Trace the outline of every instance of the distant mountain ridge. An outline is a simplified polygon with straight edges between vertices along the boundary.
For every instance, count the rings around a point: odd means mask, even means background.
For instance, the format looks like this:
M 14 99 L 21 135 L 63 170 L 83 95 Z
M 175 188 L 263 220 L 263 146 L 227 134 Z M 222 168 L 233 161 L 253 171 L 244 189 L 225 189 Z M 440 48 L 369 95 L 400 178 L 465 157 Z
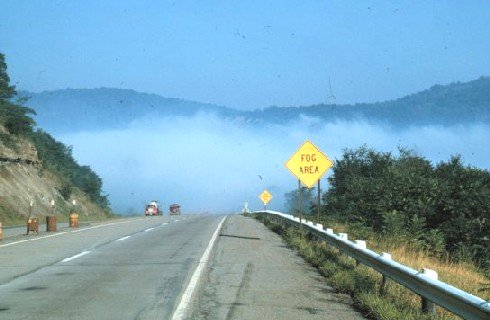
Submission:
M 38 126 L 50 132 L 81 131 L 104 130 L 110 128 L 125 128 L 133 119 L 149 116 L 191 116 L 200 111 L 212 112 L 224 116 L 233 116 L 234 110 L 225 107 L 173 98 L 166 98 L 153 94 L 143 93 L 128 89 L 99 88 L 97 89 L 66 89 L 34 93 L 26 91 L 19 92 L 19 96 L 30 97 L 26 104 L 35 110 L 37 114 L 35 118 Z
M 295 118 L 300 114 L 320 118 L 327 121 L 344 120 L 344 121 L 361 120 L 372 123 L 381 123 L 396 127 L 401 127 L 425 125 L 450 125 L 474 123 L 490 123 L 490 77 L 482 77 L 478 79 L 464 83 L 457 82 L 447 85 L 435 85 L 429 89 L 394 100 L 374 103 L 363 103 L 351 105 L 329 105 L 321 104 L 312 106 L 283 108 L 272 107 L 252 112 L 252 116 L 267 121 L 279 121 L 283 122 Z
M 322 104 L 310 106 L 294 107 L 269 107 L 262 110 L 246 111 L 235 110 L 227 107 L 173 98 L 167 98 L 154 94 L 143 93 L 132 90 L 108 88 L 90 89 L 67 89 L 34 93 L 23 91 L 18 95 L 30 97 L 26 105 L 37 111 L 36 120 L 39 126 L 50 132 L 83 131 L 102 130 L 126 127 L 132 120 L 147 116 L 192 116 L 200 112 L 212 113 L 225 118 L 242 118 L 258 125 L 262 123 L 286 123 L 295 119 L 301 115 L 321 118 L 324 122 L 343 121 L 354 121 L 361 120 L 369 123 L 382 124 L 400 128 L 416 125 L 452 125 L 474 123 L 490 123 L 490 77 L 482 77 L 478 79 L 463 83 L 458 82 L 447 85 L 436 85 L 426 90 L 391 101 L 345 105 Z

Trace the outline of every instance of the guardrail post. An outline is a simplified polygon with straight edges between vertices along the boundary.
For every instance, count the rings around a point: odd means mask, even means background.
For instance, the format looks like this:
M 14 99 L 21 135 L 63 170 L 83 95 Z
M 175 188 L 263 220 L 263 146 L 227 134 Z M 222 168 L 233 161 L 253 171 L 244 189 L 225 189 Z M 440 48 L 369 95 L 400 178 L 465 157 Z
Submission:
M 388 279 L 385 275 L 382 275 L 382 280 L 379 291 L 381 295 L 384 295 L 386 292 L 387 283 Z M 392 260 L 391 254 L 383 252 L 381 254 L 381 258 L 387 260 Z
M 423 297 L 421 297 L 422 303 L 422 310 L 424 313 L 435 314 L 436 312 L 436 306 L 434 303 L 427 299 Z M 436 271 L 430 269 L 424 268 L 423 267 L 422 274 L 424 275 L 428 278 L 435 280 L 439 279 L 438 278 L 438 275 Z
M 366 249 L 367 248 L 366 243 L 366 241 L 364 240 L 355 240 L 355 243 L 358 248 L 362 249 Z M 356 267 L 360 265 L 361 264 L 360 261 L 356 260 Z

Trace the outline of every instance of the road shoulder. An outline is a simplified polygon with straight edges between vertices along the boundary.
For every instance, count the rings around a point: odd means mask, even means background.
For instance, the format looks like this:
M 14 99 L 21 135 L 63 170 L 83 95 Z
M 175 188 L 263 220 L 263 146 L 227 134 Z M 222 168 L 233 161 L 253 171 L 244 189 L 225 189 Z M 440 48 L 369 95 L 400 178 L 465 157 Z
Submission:
M 353 309 L 350 297 L 334 293 L 320 274 L 293 251 L 285 246 L 279 236 L 269 230 L 262 224 L 253 219 L 235 215 L 228 218 L 221 231 L 210 262 L 191 306 L 188 319 L 355 319 L 365 319 Z

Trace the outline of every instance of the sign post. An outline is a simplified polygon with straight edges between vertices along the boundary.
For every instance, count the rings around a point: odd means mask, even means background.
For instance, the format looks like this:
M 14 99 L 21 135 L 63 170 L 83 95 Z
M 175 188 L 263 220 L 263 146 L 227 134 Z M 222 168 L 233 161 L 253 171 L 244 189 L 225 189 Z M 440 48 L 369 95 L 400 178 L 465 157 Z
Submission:
M 298 178 L 298 204 L 299 210 L 300 228 L 302 223 L 301 210 L 301 182 L 309 188 L 311 188 L 316 183 L 318 183 L 318 200 L 317 207 L 318 213 L 318 223 L 320 218 L 320 179 L 325 172 L 333 166 L 333 161 L 328 158 L 325 154 L 312 143 L 307 140 L 300 147 L 290 158 L 285 164 L 285 166 L 294 176 Z
M 262 201 L 264 205 L 264 210 L 267 210 L 267 205 L 273 197 L 272 196 L 268 191 L 269 190 L 264 190 L 260 195 L 259 197 Z
M 320 183 L 320 179 L 318 179 L 317 190 L 318 191 L 317 196 L 317 223 L 320 224 L 320 212 L 321 194 Z

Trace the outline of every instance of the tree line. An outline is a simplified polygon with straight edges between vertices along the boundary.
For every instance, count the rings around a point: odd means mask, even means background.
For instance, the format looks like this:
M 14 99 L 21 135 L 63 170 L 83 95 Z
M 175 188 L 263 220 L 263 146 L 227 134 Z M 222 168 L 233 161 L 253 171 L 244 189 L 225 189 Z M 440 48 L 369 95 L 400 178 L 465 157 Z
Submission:
M 335 162 L 332 176 L 328 179 L 330 185 L 322 197 L 321 213 L 323 218 L 329 218 L 370 230 L 382 236 L 392 236 L 424 249 L 434 255 L 449 254 L 454 260 L 471 260 L 488 270 L 490 265 L 490 171 L 476 168 L 464 164 L 460 156 L 454 156 L 447 161 L 433 164 L 428 160 L 405 149 L 400 149 L 398 156 L 388 152 L 378 152 L 365 146 L 360 148 L 344 150 L 342 157 Z M 305 202 L 310 204 L 311 213 L 315 215 L 316 211 L 312 193 L 305 192 Z M 293 201 L 297 193 L 293 191 L 286 194 L 290 208 L 298 202 Z

